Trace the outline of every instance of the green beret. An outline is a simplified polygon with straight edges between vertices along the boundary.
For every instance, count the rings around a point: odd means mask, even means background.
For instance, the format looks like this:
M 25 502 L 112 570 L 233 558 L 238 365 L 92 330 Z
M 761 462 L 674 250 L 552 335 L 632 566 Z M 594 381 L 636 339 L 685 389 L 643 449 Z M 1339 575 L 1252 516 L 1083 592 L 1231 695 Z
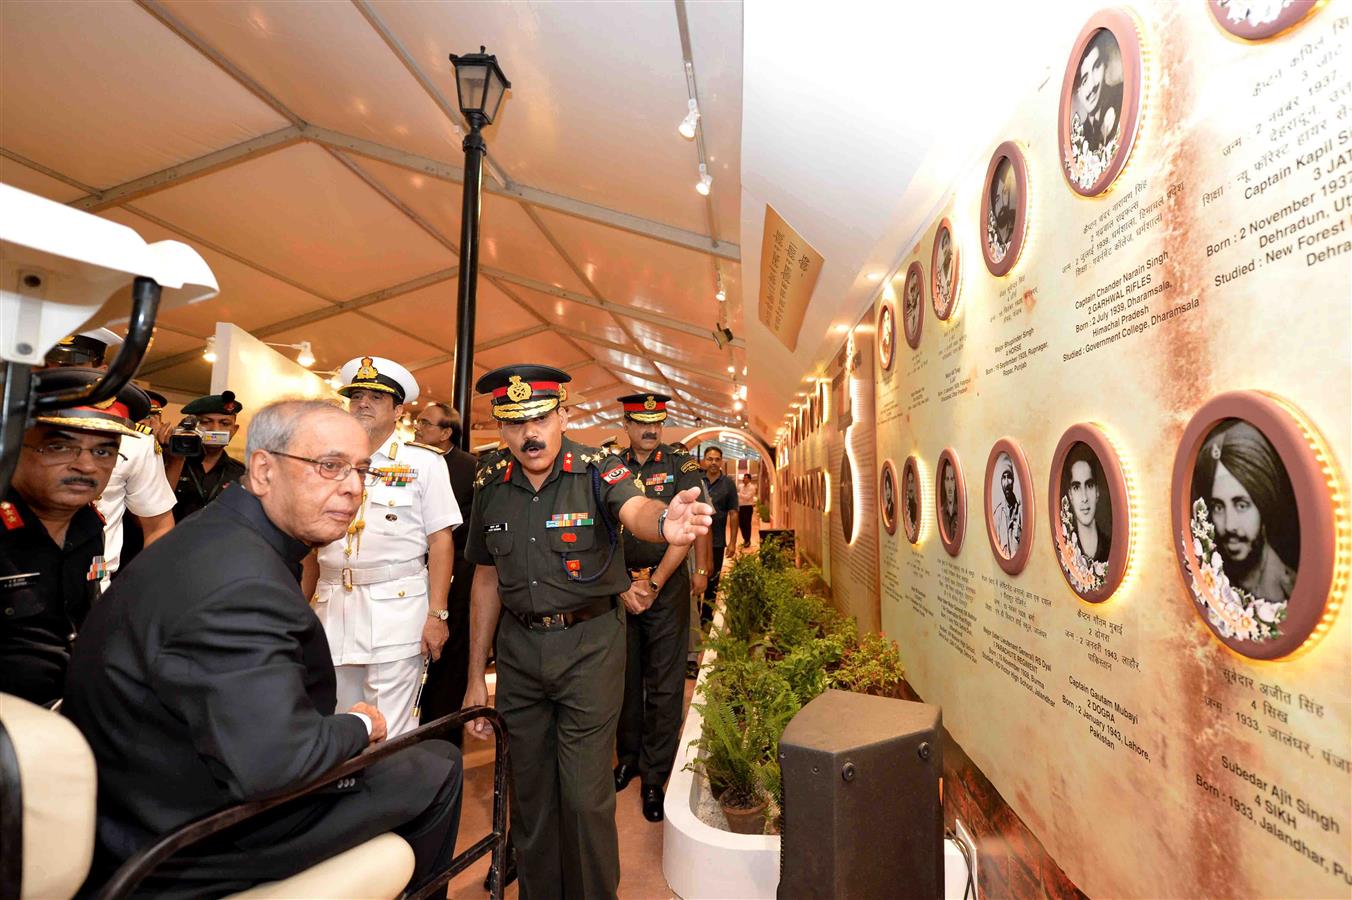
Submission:
M 235 415 L 243 411 L 243 406 L 236 400 L 235 395 L 232 391 L 227 390 L 218 395 L 208 395 L 192 401 L 183 407 L 182 414 L 187 415 L 220 414 Z

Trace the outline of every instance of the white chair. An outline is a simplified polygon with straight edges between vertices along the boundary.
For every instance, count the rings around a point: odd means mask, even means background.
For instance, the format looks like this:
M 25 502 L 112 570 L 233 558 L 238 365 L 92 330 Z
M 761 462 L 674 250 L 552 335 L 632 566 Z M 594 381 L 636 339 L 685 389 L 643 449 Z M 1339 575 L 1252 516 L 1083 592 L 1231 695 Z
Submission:
M 97 779 L 94 756 L 76 727 L 58 713 L 0 692 L 0 897 L 39 898 L 71 898 L 87 877 L 94 848 Z M 252 900 L 362 900 L 398 897 L 414 870 L 414 853 L 400 836 L 387 832 L 284 880 L 261 884 L 235 896 Z

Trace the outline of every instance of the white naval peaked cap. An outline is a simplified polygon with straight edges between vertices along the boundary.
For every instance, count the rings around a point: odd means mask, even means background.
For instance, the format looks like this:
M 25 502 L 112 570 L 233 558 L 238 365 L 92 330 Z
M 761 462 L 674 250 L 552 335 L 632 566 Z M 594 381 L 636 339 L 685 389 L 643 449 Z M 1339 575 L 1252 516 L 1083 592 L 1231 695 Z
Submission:
M 394 361 L 381 357 L 364 356 L 350 360 L 341 367 L 339 374 L 345 385 L 336 391 L 342 396 L 349 397 L 352 390 L 360 388 L 393 394 L 397 404 L 410 403 L 418 399 L 420 391 L 418 383 L 408 369 Z

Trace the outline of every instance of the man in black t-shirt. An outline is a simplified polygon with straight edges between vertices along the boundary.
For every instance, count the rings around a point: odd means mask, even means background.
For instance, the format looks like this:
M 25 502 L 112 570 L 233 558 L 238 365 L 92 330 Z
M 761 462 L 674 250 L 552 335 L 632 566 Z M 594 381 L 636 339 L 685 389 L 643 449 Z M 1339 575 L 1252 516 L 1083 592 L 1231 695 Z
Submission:
M 717 447 L 708 447 L 704 453 L 705 485 L 709 498 L 709 502 L 714 508 L 713 521 L 710 531 L 712 538 L 712 566 L 700 613 L 701 623 L 706 626 L 712 619 L 722 567 L 728 542 L 731 541 L 735 554 L 736 542 L 738 495 L 734 481 L 723 473 L 723 452 Z
M 202 454 L 196 457 L 170 456 L 166 458 L 166 477 L 175 488 L 176 504 L 173 511 L 175 521 L 180 522 L 209 503 L 230 483 L 240 481 L 245 472 L 245 466 L 224 451 L 239 429 L 236 416 L 244 409 L 233 393 L 227 390 L 218 395 L 200 397 L 183 407 L 183 415 L 196 417 L 196 426 L 202 437 Z M 170 429 L 161 429 L 160 435 L 167 445 Z

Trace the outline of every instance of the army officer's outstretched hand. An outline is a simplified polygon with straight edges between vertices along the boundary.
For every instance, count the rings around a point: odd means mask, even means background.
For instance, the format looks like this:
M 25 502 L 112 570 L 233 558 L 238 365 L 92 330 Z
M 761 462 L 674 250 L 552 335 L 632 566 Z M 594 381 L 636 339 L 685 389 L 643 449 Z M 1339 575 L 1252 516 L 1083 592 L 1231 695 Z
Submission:
M 620 508 L 619 517 L 623 525 L 639 539 L 652 542 L 661 541 L 678 546 L 689 545 L 699 536 L 707 533 L 712 523 L 713 507 L 698 500 L 702 488 L 693 487 L 673 495 L 669 505 L 644 497 L 632 497 Z

